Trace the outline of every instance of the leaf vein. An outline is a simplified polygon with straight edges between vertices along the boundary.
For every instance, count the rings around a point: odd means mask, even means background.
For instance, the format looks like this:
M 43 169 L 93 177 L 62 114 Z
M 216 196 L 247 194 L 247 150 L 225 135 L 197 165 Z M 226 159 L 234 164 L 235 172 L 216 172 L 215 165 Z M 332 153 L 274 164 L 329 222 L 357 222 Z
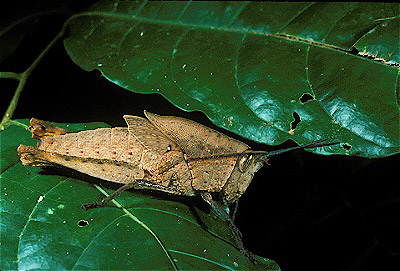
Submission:
M 111 221 L 104 227 L 98 232 L 97 233 L 91 240 L 82 251 L 79 257 L 76 261 L 74 265 L 71 269 L 71 270 L 75 270 L 75 268 L 82 257 L 95 240 L 112 225 L 113 225 L 115 221 L 116 221 L 122 217 L 126 216 L 124 215 L 120 215 Z
M 169 64 L 170 66 L 170 76 L 173 84 L 175 84 L 177 88 L 179 88 L 184 94 L 185 92 L 184 90 L 177 81 L 174 76 L 172 65 L 173 62 L 175 57 L 175 53 L 179 50 L 177 49 L 181 41 L 187 34 L 191 29 L 187 29 L 187 30 L 183 32 L 177 40 L 173 47 L 171 55 L 171 60 Z
M 211 263 L 212 263 L 218 266 L 225 268 L 225 269 L 234 271 L 235 269 L 231 267 L 217 262 L 200 256 L 193 254 L 181 251 L 174 250 L 170 249 L 169 251 L 175 253 L 180 254 L 191 257 L 201 260 Z
M 293 21 L 298 17 L 312 6 L 318 2 L 314 2 L 312 3 L 311 3 L 307 6 L 305 7 L 295 15 L 287 21 L 287 23 L 280 28 L 277 32 L 278 33 L 282 33 L 285 28 Z
M 18 247 L 17 253 L 17 257 L 19 257 L 20 253 L 21 240 L 30 221 L 33 214 L 37 208 L 40 202 L 41 201 L 37 201 L 35 205 L 28 216 L 27 221 L 18 237 L 18 243 L 17 247 Z M 60 185 L 67 181 L 68 178 L 66 178 L 59 182 L 50 189 L 43 195 L 41 196 L 45 197 L 47 195 L 54 189 Z M 21 261 L 18 261 L 18 266 L 20 262 Z M 17 269 L 19 269 L 18 267 Z
M 159 237 L 155 234 L 155 232 L 150 229 L 145 223 L 140 220 L 128 210 L 124 207 L 117 201 L 114 199 L 111 201 L 118 207 L 124 211 L 130 218 L 136 222 L 150 233 L 160 246 L 163 251 L 170 262 L 174 270 L 178 270 L 178 269 L 174 261 Z M 96 188 L 105 195 L 109 196 L 107 192 L 97 185 L 95 185 Z
M 135 17 L 139 15 L 142 10 L 143 10 L 146 5 L 148 1 L 149 0 L 145 0 L 139 7 L 137 10 L 135 16 L 134 14 Z
M 176 20 L 179 21 L 183 15 L 184 14 L 191 3 L 193 1 L 188 1 L 190 2 L 187 2 L 185 6 L 182 10 L 178 16 Z
M 232 20 L 228 25 L 230 28 L 240 14 L 244 9 L 250 2 L 251 1 L 247 1 L 243 2 L 243 5 L 239 8 L 238 9 L 236 13 L 232 18 Z

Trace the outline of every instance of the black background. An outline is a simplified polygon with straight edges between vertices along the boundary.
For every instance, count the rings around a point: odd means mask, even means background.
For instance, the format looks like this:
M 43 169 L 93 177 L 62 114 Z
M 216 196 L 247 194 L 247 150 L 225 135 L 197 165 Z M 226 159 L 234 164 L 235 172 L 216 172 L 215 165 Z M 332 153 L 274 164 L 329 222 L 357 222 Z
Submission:
M 273 157 L 269 166 L 262 168 L 256 175 L 248 190 L 240 200 L 236 223 L 243 233 L 245 245 L 249 250 L 261 256 L 275 259 L 284 270 L 399 270 L 400 236 L 400 188 L 398 174 L 399 156 L 376 159 L 340 156 L 322 156 L 299 150 Z M 13 119 L 34 117 L 45 120 L 64 123 L 102 121 L 114 126 L 125 126 L 122 116 L 126 114 L 143 116 L 143 109 L 159 114 L 182 116 L 199 122 L 243 141 L 258 150 L 273 150 L 296 145 L 290 141 L 280 146 L 268 146 L 249 141 L 215 126 L 200 112 L 184 112 L 175 107 L 159 94 L 139 95 L 123 89 L 104 79 L 98 71 L 86 72 L 72 62 L 65 51 L 62 42 L 58 42 L 49 52 L 31 75 L 22 93 Z M 24 38 L 14 54 L 0 65 L 0 71 L 11 71 L 20 72 L 27 68 L 60 29 L 65 16 L 51 16 L 39 22 Z M 5 111 L 17 85 L 14 80 L 0 79 L 2 113 Z M 9 41 L 1 39 L 2 46 Z

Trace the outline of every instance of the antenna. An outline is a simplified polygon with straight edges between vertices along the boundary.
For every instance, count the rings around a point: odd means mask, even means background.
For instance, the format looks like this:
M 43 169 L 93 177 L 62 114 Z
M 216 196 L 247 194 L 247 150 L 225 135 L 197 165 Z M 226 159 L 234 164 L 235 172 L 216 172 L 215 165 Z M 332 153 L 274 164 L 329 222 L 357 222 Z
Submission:
M 329 139 L 327 138 L 323 139 L 317 140 L 316 141 L 302 145 L 274 151 L 269 152 L 267 151 L 260 151 L 248 150 L 242 153 L 230 153 L 200 157 L 190 157 L 186 159 L 187 161 L 204 159 L 208 159 L 225 157 L 240 156 L 244 154 L 265 154 L 263 155 L 266 159 L 270 156 L 277 155 L 286 152 L 298 149 L 311 148 L 327 146 L 339 144 L 341 143 L 339 142 L 328 143 L 318 144 L 325 141 Z
M 298 149 L 313 148 L 327 146 L 333 145 L 340 144 L 340 142 L 326 143 L 318 144 L 325 141 L 329 139 L 327 138 L 324 139 L 316 140 L 316 141 L 302 145 L 279 150 L 268 152 L 268 156 L 271 156 L 281 154 L 285 152 L 286 152 Z

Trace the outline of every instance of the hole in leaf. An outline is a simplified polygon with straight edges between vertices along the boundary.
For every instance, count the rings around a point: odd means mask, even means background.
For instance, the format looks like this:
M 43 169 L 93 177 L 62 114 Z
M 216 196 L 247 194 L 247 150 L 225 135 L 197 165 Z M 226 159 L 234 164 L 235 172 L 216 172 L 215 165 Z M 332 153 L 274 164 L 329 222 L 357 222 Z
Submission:
M 357 55 L 359 54 L 359 51 L 354 45 L 349 52 L 350 54 Z
M 348 144 L 347 145 L 346 143 L 342 145 L 343 149 L 347 151 L 351 151 L 350 150 L 352 147 L 352 145 Z
M 84 227 L 88 225 L 89 223 L 89 222 L 85 220 L 81 220 L 79 221 L 78 221 L 77 225 L 80 227 Z
M 310 101 L 315 99 L 316 98 L 309 93 L 305 93 L 299 98 L 301 99 L 299 99 L 302 104 L 304 104 Z
M 298 113 L 297 112 L 293 112 L 293 115 L 292 113 L 294 120 L 295 121 L 291 122 L 291 130 L 295 130 L 298 124 L 300 123 L 301 119 Z

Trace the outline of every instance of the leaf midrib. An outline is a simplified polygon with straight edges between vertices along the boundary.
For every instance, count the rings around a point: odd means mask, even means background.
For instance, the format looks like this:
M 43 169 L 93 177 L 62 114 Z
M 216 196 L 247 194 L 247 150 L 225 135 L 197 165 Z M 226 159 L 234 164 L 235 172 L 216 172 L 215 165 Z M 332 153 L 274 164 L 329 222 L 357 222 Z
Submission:
M 135 20 L 147 23 L 172 26 L 186 28 L 191 29 L 220 31 L 227 32 L 240 33 L 244 35 L 249 35 L 249 34 L 261 36 L 269 36 L 277 38 L 301 43 L 310 44 L 314 46 L 348 53 L 348 50 L 343 49 L 338 46 L 313 41 L 301 38 L 301 37 L 287 35 L 281 32 L 277 32 L 273 34 L 246 29 L 247 30 L 233 28 L 208 25 L 192 24 L 174 21 L 172 20 L 163 20 L 138 16 L 134 15 L 122 14 L 109 12 L 93 11 L 89 11 L 76 14 L 72 16 L 64 23 L 64 29 L 70 21 L 79 17 L 90 16 L 94 16 L 107 17 L 116 19 L 132 21 Z M 96 28 L 96 25 L 92 27 Z

